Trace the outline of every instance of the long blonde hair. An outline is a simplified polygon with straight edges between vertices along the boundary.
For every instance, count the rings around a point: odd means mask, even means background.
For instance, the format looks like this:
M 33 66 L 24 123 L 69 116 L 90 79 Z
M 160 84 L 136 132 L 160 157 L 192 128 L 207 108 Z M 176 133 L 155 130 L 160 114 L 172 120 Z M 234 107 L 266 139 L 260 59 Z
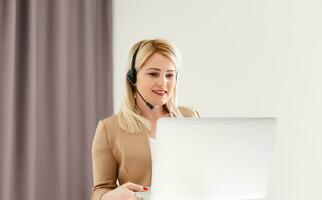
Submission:
M 132 69 L 131 68 L 131 64 L 135 51 L 138 50 L 135 61 L 135 68 L 138 72 L 148 58 L 155 53 L 158 53 L 166 57 L 171 60 L 174 64 L 177 71 L 181 61 L 181 56 L 175 45 L 166 40 L 160 39 L 155 39 L 153 40 L 143 40 L 138 42 L 133 45 L 130 51 L 128 59 L 128 70 Z M 127 133 L 138 134 L 151 131 L 151 124 L 149 120 L 139 114 L 139 112 L 136 106 L 135 97 L 134 98 L 135 92 L 132 88 L 132 86 L 125 77 L 125 94 L 122 106 L 120 111 L 118 115 L 118 120 L 121 128 L 125 130 Z M 176 86 L 172 96 L 169 100 L 164 106 L 169 112 L 172 117 L 182 117 L 182 114 L 179 109 L 177 105 L 176 96 Z

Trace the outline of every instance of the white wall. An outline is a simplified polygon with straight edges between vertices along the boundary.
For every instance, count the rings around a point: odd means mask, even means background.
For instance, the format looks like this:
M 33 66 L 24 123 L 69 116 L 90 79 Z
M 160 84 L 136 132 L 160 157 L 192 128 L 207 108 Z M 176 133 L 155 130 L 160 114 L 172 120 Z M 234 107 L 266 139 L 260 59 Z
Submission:
M 165 0 L 161 1 L 141 0 L 119 0 L 114 2 L 114 89 L 115 111 L 119 109 L 123 95 L 127 56 L 130 48 L 136 41 L 147 38 L 165 38 L 174 42 L 182 53 L 183 63 L 179 76 L 179 104 L 184 105 L 190 105 L 194 107 L 204 116 L 275 116 L 279 118 L 279 129 L 277 135 L 276 154 L 270 192 L 270 199 L 277 200 L 309 200 L 322 199 L 322 56 L 322 4 L 320 0 L 309 0 L 305 1 L 295 0 L 242 0 L 203 1 Z

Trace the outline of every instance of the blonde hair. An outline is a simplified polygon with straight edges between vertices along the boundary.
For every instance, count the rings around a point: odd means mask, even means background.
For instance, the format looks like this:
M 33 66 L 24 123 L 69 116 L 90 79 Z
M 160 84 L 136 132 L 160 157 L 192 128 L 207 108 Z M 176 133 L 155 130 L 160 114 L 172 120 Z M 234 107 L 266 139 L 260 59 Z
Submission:
M 158 53 L 166 57 L 171 60 L 174 64 L 177 72 L 178 67 L 180 66 L 181 60 L 180 54 L 175 45 L 166 40 L 160 39 L 155 39 L 153 40 L 143 40 L 138 42 L 133 45 L 130 51 L 128 59 L 128 70 L 132 69 L 131 68 L 131 63 L 135 52 L 138 48 L 138 50 L 135 61 L 135 68 L 137 72 L 138 72 L 148 58 L 155 53 Z M 149 120 L 139 114 L 139 110 L 137 109 L 134 94 L 135 96 L 135 92 L 132 88 L 132 86 L 125 77 L 126 82 L 125 85 L 125 94 L 122 106 L 118 116 L 118 120 L 121 128 L 125 130 L 127 133 L 138 134 L 151 131 L 151 124 Z M 182 117 L 182 114 L 179 109 L 177 105 L 176 98 L 176 86 L 173 93 L 173 94 L 167 103 L 163 105 L 169 112 L 172 117 Z

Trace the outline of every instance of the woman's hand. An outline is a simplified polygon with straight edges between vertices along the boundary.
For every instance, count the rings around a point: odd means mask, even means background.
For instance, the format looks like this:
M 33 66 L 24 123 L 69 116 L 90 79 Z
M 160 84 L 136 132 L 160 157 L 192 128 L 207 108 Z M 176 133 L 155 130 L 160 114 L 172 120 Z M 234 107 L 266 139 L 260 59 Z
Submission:
M 126 183 L 113 190 L 108 192 L 103 195 L 102 194 L 101 200 L 139 200 L 139 199 L 135 194 L 134 192 L 144 192 L 148 189 L 140 185 L 129 182 Z

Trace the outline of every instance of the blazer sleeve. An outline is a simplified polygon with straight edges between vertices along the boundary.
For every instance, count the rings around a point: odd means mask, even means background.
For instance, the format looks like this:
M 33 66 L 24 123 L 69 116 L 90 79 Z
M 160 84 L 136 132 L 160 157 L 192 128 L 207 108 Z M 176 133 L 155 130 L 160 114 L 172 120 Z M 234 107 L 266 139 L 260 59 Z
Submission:
M 110 148 L 108 137 L 104 123 L 101 121 L 99 121 L 93 141 L 92 146 L 92 156 L 93 174 L 93 178 L 94 184 L 92 190 L 91 200 L 100 200 L 101 196 L 105 193 L 116 188 L 117 186 L 116 182 L 117 178 L 117 174 L 118 164 Z

